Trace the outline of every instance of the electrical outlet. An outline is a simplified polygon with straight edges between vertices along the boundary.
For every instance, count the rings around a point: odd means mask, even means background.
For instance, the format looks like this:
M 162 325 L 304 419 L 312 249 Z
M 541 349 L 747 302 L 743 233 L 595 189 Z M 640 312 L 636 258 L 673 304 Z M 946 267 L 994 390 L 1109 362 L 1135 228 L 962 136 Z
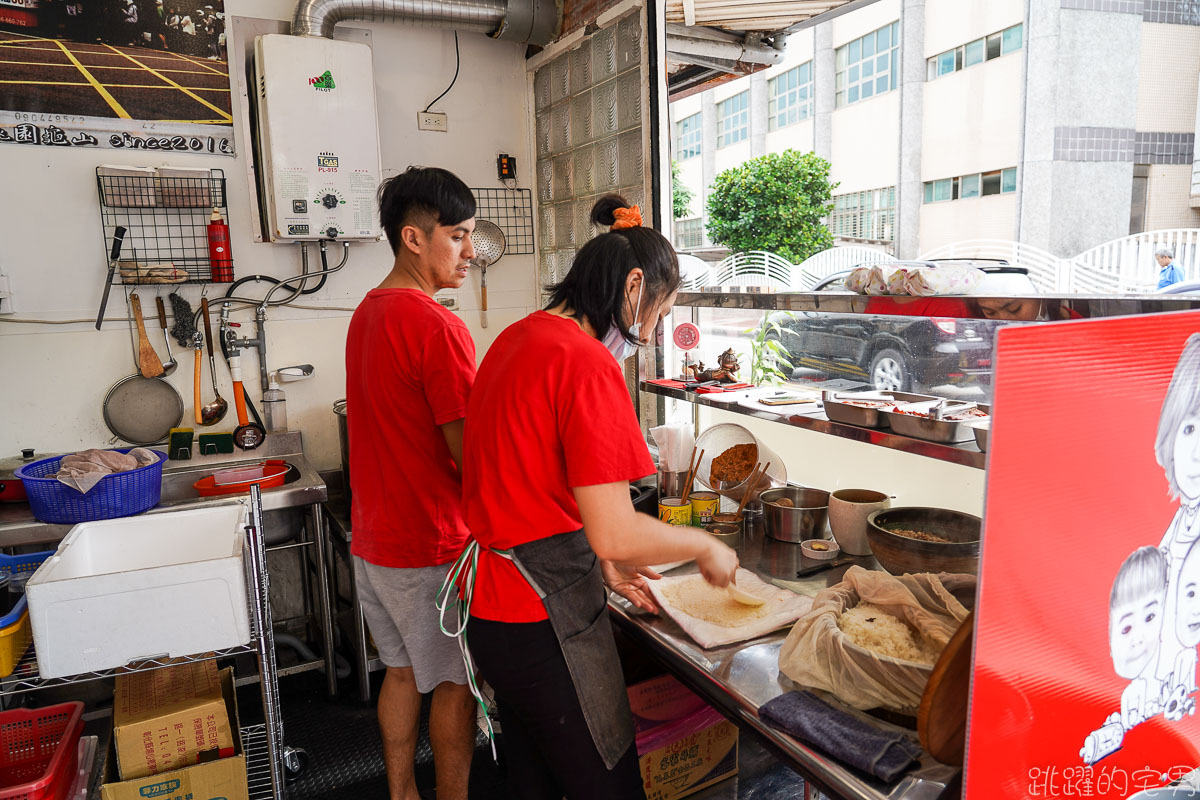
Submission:
M 418 130 L 424 130 L 442 132 L 448 132 L 448 117 L 446 113 L 428 112 L 418 112 Z

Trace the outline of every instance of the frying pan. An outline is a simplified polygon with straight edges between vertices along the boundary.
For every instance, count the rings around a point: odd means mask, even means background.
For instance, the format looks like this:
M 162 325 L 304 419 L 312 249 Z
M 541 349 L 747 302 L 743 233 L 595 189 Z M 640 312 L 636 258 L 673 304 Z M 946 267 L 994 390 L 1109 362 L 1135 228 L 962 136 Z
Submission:
M 487 299 L 486 271 L 487 267 L 497 262 L 503 255 L 506 249 L 506 240 L 503 232 L 495 223 L 482 219 L 477 219 L 475 227 L 471 234 L 472 246 L 477 256 L 470 263 L 481 268 L 481 326 L 486 328 L 488 304 Z
M 135 372 L 117 381 L 109 390 L 104 400 L 102 410 L 105 424 L 116 438 L 136 446 L 152 445 L 163 441 L 168 437 L 171 428 L 178 426 L 182 421 L 184 409 L 182 398 L 177 390 L 161 377 L 146 378 L 141 375 L 139 360 L 135 356 Z

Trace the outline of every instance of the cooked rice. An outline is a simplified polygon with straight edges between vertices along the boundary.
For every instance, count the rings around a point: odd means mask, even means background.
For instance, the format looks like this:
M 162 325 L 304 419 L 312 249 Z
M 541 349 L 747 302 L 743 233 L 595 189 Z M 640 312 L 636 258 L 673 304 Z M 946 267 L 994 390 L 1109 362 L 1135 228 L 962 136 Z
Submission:
M 903 622 L 878 606 L 864 603 L 843 612 L 838 621 L 838 626 L 854 644 L 883 656 L 932 666 L 937 660 L 940 653 Z
M 899 528 L 887 528 L 888 532 L 896 534 L 903 537 L 917 540 L 941 543 L 954 543 L 949 539 L 938 535 L 916 530 Z

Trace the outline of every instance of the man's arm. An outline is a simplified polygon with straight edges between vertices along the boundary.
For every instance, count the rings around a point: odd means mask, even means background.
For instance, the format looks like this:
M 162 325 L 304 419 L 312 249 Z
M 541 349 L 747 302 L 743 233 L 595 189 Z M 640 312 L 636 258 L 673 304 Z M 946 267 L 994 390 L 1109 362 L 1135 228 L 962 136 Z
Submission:
M 463 448 L 464 418 L 459 419 L 440 426 L 451 455 L 461 474 L 463 461 Z

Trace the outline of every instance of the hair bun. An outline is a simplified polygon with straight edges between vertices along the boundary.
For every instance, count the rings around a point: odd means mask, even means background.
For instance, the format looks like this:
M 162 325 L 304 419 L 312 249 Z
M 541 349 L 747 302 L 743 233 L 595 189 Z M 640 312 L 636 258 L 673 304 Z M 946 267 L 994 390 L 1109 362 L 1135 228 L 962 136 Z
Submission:
M 602 197 L 594 204 L 591 214 L 591 221 L 609 227 L 615 223 L 616 219 L 614 212 L 618 209 L 630 207 L 630 203 L 618 194 L 609 194 Z

